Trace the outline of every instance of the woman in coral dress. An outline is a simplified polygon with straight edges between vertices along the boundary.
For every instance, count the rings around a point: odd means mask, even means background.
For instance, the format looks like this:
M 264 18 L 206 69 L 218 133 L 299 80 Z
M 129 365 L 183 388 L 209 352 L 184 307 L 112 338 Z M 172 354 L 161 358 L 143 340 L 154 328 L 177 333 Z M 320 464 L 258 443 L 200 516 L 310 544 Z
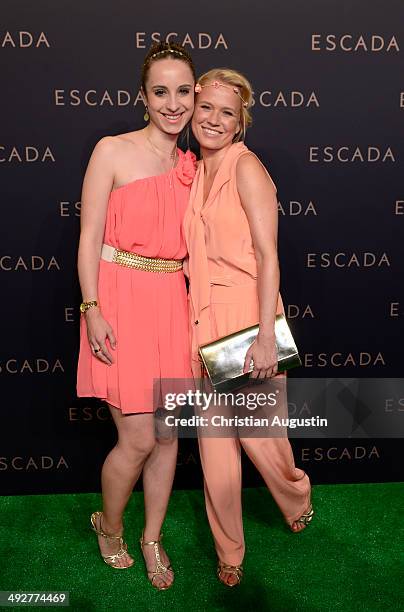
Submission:
M 123 539 L 122 516 L 135 483 L 142 471 L 145 506 L 145 523 L 141 544 L 150 582 L 158 589 L 168 588 L 175 578 L 167 555 L 161 544 L 160 530 L 165 516 L 175 470 L 177 451 L 176 440 L 155 440 L 153 387 L 159 397 L 161 379 L 190 377 L 187 299 L 182 263 L 187 251 L 182 232 L 182 222 L 194 173 L 194 161 L 191 152 L 184 153 L 177 148 L 177 138 L 192 116 L 194 104 L 194 68 L 189 54 L 178 44 L 157 43 L 146 56 L 142 73 L 142 94 L 146 108 L 145 121 L 151 120 L 144 129 L 103 139 L 95 147 L 84 180 L 82 199 L 82 220 L 78 264 L 83 299 L 77 385 L 78 396 L 96 396 L 107 402 L 118 433 L 118 441 L 107 457 L 102 469 L 103 511 L 92 514 L 91 524 L 98 537 L 101 554 L 107 564 L 117 569 L 129 568 L 134 562 Z
M 189 206 L 184 221 L 184 228 L 189 254 L 190 302 L 190 321 L 193 371 L 196 378 L 201 375 L 198 347 L 226 335 L 259 323 L 259 334 L 246 355 L 244 371 L 249 372 L 251 360 L 254 366 L 251 377 L 260 379 L 271 378 L 277 374 L 277 356 L 274 331 L 275 314 L 284 311 L 279 293 L 279 269 L 277 253 L 277 202 L 275 186 L 259 160 L 242 142 L 251 119 L 248 110 L 252 102 L 251 86 L 245 77 L 233 70 L 215 69 L 203 75 L 195 87 L 197 94 L 191 128 L 200 145 L 202 158 L 192 187 Z M 264 437 L 210 436 L 200 429 L 199 444 L 204 477 L 206 507 L 218 557 L 218 577 L 226 586 L 234 586 L 240 582 L 245 548 L 242 521 L 241 496 L 241 445 L 258 469 L 292 531 L 299 531 L 307 525 L 313 514 L 310 501 L 310 481 L 304 471 L 295 467 L 292 451 L 287 437 Z M 281 400 L 286 405 L 286 393 Z

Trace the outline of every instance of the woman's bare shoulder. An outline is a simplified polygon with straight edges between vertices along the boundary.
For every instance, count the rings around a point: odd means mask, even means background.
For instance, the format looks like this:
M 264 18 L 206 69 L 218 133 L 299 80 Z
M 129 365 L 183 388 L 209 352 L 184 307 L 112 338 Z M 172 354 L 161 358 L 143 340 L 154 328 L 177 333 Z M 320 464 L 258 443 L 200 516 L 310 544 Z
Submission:
M 276 191 L 276 187 L 270 175 L 265 167 L 258 157 L 253 152 L 248 152 L 248 154 L 243 155 L 238 159 L 236 168 L 237 184 L 242 185 L 249 184 L 253 185 L 266 184 Z
M 100 151 L 106 154 L 111 153 L 116 153 L 129 147 L 139 147 L 142 140 L 141 131 L 136 131 L 124 133 L 113 136 L 106 136 L 100 139 L 97 143 L 94 150 Z
M 262 173 L 266 173 L 266 169 L 264 167 L 262 163 L 256 155 L 253 152 L 249 151 L 239 157 L 237 161 L 236 171 L 238 175 L 242 177 L 251 173 L 251 172 L 255 175 L 261 175 Z

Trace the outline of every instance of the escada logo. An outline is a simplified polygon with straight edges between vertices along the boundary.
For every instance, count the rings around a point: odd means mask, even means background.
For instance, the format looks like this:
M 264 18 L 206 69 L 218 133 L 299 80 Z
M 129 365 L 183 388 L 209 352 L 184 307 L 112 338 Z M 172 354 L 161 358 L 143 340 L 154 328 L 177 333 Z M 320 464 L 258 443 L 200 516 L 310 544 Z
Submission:
M 309 460 L 320 461 L 361 460 L 380 459 L 380 452 L 376 446 L 367 446 L 337 447 L 318 447 L 313 449 L 307 448 L 301 448 L 301 460 L 304 461 L 311 461 Z
M 0 257 L 0 269 L 6 271 L 39 271 L 43 270 L 47 271 L 55 269 L 60 271 L 60 266 L 54 256 L 47 258 L 37 255 L 33 255 L 30 257 L 4 255 Z
M 75 308 L 73 307 L 66 307 L 65 306 L 64 311 L 65 322 L 75 322 L 75 320 L 76 320 L 74 315 L 75 313 Z
M 110 421 L 112 417 L 111 416 L 108 408 L 105 404 L 100 406 L 68 407 L 68 420 L 72 422 L 77 422 L 102 421 Z
M 400 397 L 402 398 L 386 398 L 385 401 L 385 412 L 404 412 L 404 397 Z
M 303 400 L 299 405 L 295 402 L 287 402 L 288 410 L 288 417 L 296 417 L 301 418 L 308 417 L 312 416 L 312 411 L 307 400 Z
M 120 107 L 131 106 L 136 107 L 139 103 L 143 109 L 143 102 L 139 90 L 136 94 L 125 89 L 110 90 L 106 89 L 97 90 L 99 89 L 92 88 L 87 90 L 73 89 L 54 89 L 53 94 L 53 98 L 55 106 L 70 106 L 74 107 L 84 105 L 91 107 Z M 264 107 L 274 107 L 295 108 L 302 107 L 306 108 L 312 106 L 319 107 L 320 105 L 318 98 L 314 92 L 307 94 L 299 91 L 279 92 L 273 94 L 269 91 L 265 91 L 255 96 L 253 104 L 259 104 Z
M 18 148 L 16 147 L 11 147 L 11 148 L 0 145 L 0 162 L 35 162 L 39 161 L 40 162 L 50 161 L 55 162 L 55 158 L 49 146 L 44 149 L 39 149 L 33 146 L 27 146 Z
M 254 98 L 253 105 L 258 103 L 262 106 L 275 108 L 280 107 L 289 108 L 287 107 L 295 108 L 302 107 L 306 108 L 311 106 L 320 107 L 320 103 L 318 97 L 314 91 L 307 94 L 300 91 L 282 91 L 274 92 L 266 90 L 258 94 L 254 94 Z
M 199 455 L 195 455 L 194 453 L 190 452 L 185 453 L 183 450 L 179 450 L 178 453 L 177 460 L 177 464 L 175 464 L 179 467 L 185 467 L 191 465 L 195 466 L 196 465 L 200 464 L 199 457 Z
M 17 471 L 40 470 L 47 470 L 69 469 L 69 466 L 63 456 L 57 457 L 46 456 L 32 457 L 33 456 L 27 457 L 15 456 L 13 457 L 0 457 L 0 471 L 11 470 Z
M 396 161 L 395 157 L 391 148 L 389 146 L 385 151 L 375 146 L 369 146 L 363 150 L 359 147 L 352 148 L 354 147 L 343 146 L 335 149 L 333 146 L 327 146 L 323 148 L 316 146 L 309 146 L 309 162 L 322 162 L 329 163 L 335 161 L 343 163 L 350 162 L 375 162 L 379 161 L 384 162 L 388 161 L 392 162 Z
M 362 268 L 377 267 L 379 268 L 385 266 L 390 267 L 390 262 L 386 252 L 383 252 L 381 255 L 370 252 L 356 253 L 349 253 L 341 252 L 334 254 L 325 252 L 321 253 L 306 253 L 307 258 L 306 263 L 306 268 L 318 268 L 316 267 L 327 268 L 334 266 L 340 268 L 346 268 L 353 267 Z
M 278 200 L 278 211 L 280 215 L 285 216 L 297 216 L 302 215 L 304 216 L 313 215 L 317 216 L 317 211 L 315 206 L 312 201 L 303 204 L 298 201 L 290 201 L 284 205 Z
M 65 372 L 60 359 L 55 359 L 53 362 L 43 358 L 36 358 L 21 360 L 12 357 L 3 363 L 5 364 L 0 363 L 0 373 L 17 374 L 24 374 L 49 373 L 51 374 L 59 372 Z
M 394 318 L 399 317 L 401 316 L 400 311 L 400 302 L 391 302 L 390 305 L 390 317 Z
M 381 352 L 379 352 L 375 355 L 367 352 L 361 352 L 356 354 L 336 352 L 331 354 L 325 353 L 314 354 L 310 353 L 306 353 L 303 358 L 304 367 L 324 367 L 328 366 L 337 367 L 364 367 L 380 365 L 387 365 Z
M 50 45 L 46 36 L 44 32 L 40 32 L 39 34 L 34 34 L 30 32 L 26 31 L 22 31 L 12 32 L 7 31 L 0 35 L 1 45 L 2 48 L 8 47 L 19 48 L 29 48 L 31 47 L 38 48 L 43 45 L 50 49 Z
M 60 201 L 59 204 L 59 213 L 61 217 L 72 217 L 70 216 L 80 217 L 81 211 L 81 201 L 74 202 L 66 201 Z
M 396 200 L 395 205 L 395 210 L 394 208 L 395 214 L 396 215 L 404 215 L 404 200 Z
M 99 106 L 104 107 L 121 107 L 130 105 L 135 107 L 138 103 L 143 104 L 140 91 L 135 95 L 129 91 L 121 89 L 112 91 L 106 90 L 89 89 L 82 91 L 78 89 L 54 89 L 54 102 L 56 106 L 71 106 L 76 107 L 82 104 L 91 107 L 95 107 Z
M 212 48 L 215 49 L 219 48 L 228 49 L 228 45 L 223 34 L 221 33 L 217 34 L 207 33 L 205 32 L 180 34 L 176 32 L 169 32 L 163 35 L 159 32 L 154 32 L 150 34 L 145 32 L 136 32 L 136 48 L 141 49 L 145 49 L 155 42 L 165 41 L 166 42 L 179 42 L 185 49 L 187 46 L 193 49 L 199 49 L 203 50 Z
M 332 34 L 322 35 L 324 34 L 312 34 L 311 41 L 311 51 L 322 51 L 333 52 L 337 51 L 350 52 L 399 52 L 400 50 L 397 40 L 395 36 L 387 37 L 375 34 L 366 36 L 362 35 L 356 36 L 349 34 L 338 35 Z
M 287 313 L 287 318 L 290 319 L 297 318 L 301 319 L 308 318 L 316 318 L 310 305 L 308 304 L 304 306 L 293 304 L 289 304 L 286 309 Z

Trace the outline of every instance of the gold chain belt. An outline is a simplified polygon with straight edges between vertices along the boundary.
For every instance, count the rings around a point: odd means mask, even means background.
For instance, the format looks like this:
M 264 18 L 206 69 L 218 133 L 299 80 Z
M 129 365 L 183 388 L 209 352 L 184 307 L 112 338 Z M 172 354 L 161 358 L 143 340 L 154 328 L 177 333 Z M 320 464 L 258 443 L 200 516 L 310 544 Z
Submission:
M 182 260 L 171 260 L 159 258 L 152 258 L 146 257 L 130 252 L 117 249 L 111 246 L 112 245 L 103 244 L 101 254 L 101 258 L 107 261 L 116 263 L 123 266 L 145 271 L 161 273 L 171 273 L 180 271 L 183 267 L 183 263 Z

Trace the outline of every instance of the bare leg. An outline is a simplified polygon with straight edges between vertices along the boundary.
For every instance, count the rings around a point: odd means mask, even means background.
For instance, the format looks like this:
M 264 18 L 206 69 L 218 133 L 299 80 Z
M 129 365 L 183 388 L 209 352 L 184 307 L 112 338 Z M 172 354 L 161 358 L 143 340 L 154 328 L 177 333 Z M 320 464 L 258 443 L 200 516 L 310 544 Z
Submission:
M 173 437 L 172 439 L 166 440 L 158 438 L 152 452 L 145 462 L 143 470 L 143 480 L 145 507 L 145 518 L 144 541 L 158 541 L 162 525 L 165 517 L 172 486 L 176 466 L 178 445 L 177 438 Z M 155 554 L 152 546 L 146 546 L 142 548 L 148 571 L 154 571 L 156 564 Z M 173 571 L 169 570 L 168 572 L 155 578 L 154 583 L 157 588 L 171 585 L 174 579 Z M 162 563 L 168 568 L 169 559 L 164 549 L 160 545 L 160 554 Z
M 155 444 L 153 414 L 139 414 L 123 415 L 119 409 L 109 405 L 110 411 L 118 431 L 118 440 L 116 445 L 107 456 L 102 469 L 102 487 L 103 503 L 102 528 L 105 533 L 112 535 L 121 534 L 123 529 L 122 520 L 123 513 L 136 482 L 147 458 L 151 453 Z M 110 555 L 116 553 L 119 547 L 116 541 L 99 537 L 99 546 L 103 555 Z M 116 563 L 123 567 L 128 567 L 133 564 L 133 559 L 127 553 Z

